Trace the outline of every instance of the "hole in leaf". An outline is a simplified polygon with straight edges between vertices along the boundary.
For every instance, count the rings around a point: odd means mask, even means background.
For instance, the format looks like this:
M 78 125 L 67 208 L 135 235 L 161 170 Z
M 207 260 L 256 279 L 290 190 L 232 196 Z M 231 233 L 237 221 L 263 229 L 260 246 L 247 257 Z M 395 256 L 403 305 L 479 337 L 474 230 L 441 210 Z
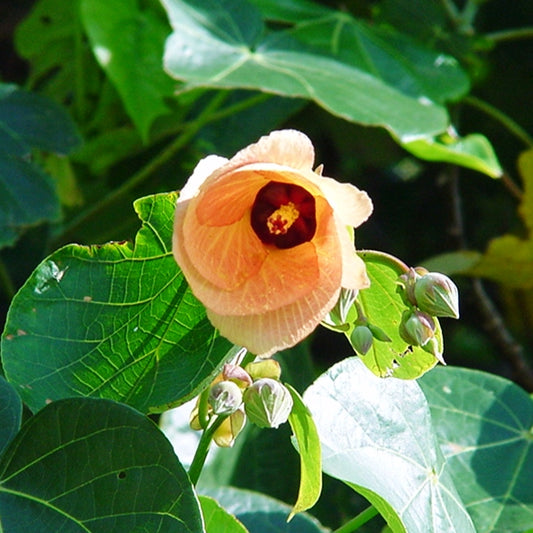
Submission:
M 122 471 L 118 473 L 117 477 L 120 479 L 124 479 L 126 476 L 126 472 L 124 471 Z

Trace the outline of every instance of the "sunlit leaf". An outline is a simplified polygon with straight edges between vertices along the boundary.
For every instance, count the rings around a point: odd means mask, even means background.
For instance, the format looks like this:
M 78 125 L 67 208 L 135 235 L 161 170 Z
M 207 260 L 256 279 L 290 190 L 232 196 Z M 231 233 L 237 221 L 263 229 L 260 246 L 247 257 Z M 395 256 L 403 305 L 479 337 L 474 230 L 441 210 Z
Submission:
M 7 378 L 16 388 L 30 408 L 35 411 L 51 400 L 74 396 L 96 396 L 118 400 L 144 411 L 165 407 L 172 403 L 183 403 L 209 382 L 225 360 L 232 345 L 217 335 L 206 317 L 204 308 L 193 296 L 171 253 L 172 227 L 176 193 L 146 197 L 135 202 L 135 208 L 143 224 L 136 237 L 135 243 L 113 243 L 90 247 L 70 245 L 58 250 L 40 264 L 13 300 L 2 340 L 2 357 Z
M 384 126 L 405 142 L 423 136 L 441 133 L 448 126 L 448 117 L 445 109 L 426 98 L 413 98 L 377 76 L 369 74 L 364 67 L 339 60 L 298 40 L 290 31 L 277 31 L 266 35 L 260 12 L 243 0 L 164 0 L 164 4 L 174 31 L 166 42 L 165 65 L 168 72 L 177 79 L 185 81 L 188 87 L 200 86 L 226 88 L 250 88 L 292 97 L 311 99 L 335 115 L 364 124 Z
M 296 514 L 309 509 L 314 506 L 321 494 L 322 484 L 321 454 L 320 443 L 316 428 L 311 415 L 308 409 L 300 396 L 294 388 L 287 384 L 286 385 L 290 392 L 293 399 L 293 408 L 288 420 L 294 435 L 300 457 L 300 483 L 298 497 L 290 516 L 291 518 Z
M 228 487 L 212 488 L 204 493 L 213 498 L 227 511 L 233 515 L 252 533 L 325 533 L 325 529 L 312 517 L 304 513 L 296 515 L 289 523 L 287 518 L 291 510 L 288 505 L 272 498 L 256 492 Z
M 348 483 L 354 487 L 361 487 L 364 495 L 382 514 L 393 531 L 414 533 L 475 532 L 474 528 L 450 477 L 449 469 L 439 449 L 433 429 L 428 405 L 421 389 L 415 381 L 378 378 L 368 371 L 359 358 L 348 358 L 332 367 L 304 392 L 304 400 L 312 414 L 321 440 L 324 472 Z
M 0 461 L 0 529 L 8 533 L 22 533 L 30 531 L 45 533 L 69 532 L 120 533 L 135 531 L 153 531 L 202 533 L 203 529 L 197 500 L 187 475 L 174 454 L 171 446 L 152 421 L 129 407 L 107 400 L 85 399 L 70 399 L 54 402 L 43 409 L 25 424 Z
M 467 369 L 449 367 L 436 369 L 422 378 L 420 384 L 428 400 L 438 440 L 448 465 L 450 474 L 478 532 L 516 532 L 530 530 L 533 523 L 533 494 L 531 482 L 533 475 L 533 402 L 526 392 L 508 380 L 491 374 Z
M 142 135 L 146 140 L 153 120 L 159 116 L 170 112 L 164 100 L 173 96 L 175 84 L 163 71 L 161 60 L 163 52 L 164 41 L 169 32 L 169 28 L 154 9 L 142 8 L 138 0 L 129 0 L 117 2 L 109 2 L 105 0 L 82 0 L 81 5 L 82 19 L 90 40 L 93 51 L 99 62 L 115 85 L 122 98 L 126 109 Z
M 415 379 L 436 365 L 437 359 L 431 354 L 420 347 L 410 345 L 401 338 L 399 330 L 402 315 L 406 307 L 398 291 L 398 277 L 405 272 L 405 267 L 393 257 L 383 253 L 368 251 L 362 251 L 357 253 L 364 260 L 371 283 L 370 288 L 360 291 L 359 298 L 364 314 L 371 324 L 380 328 L 389 338 L 391 342 L 384 342 L 375 338 L 369 351 L 361 357 L 362 362 L 375 374 L 382 377 L 391 376 L 404 379 Z M 442 354 L 443 342 L 441 331 L 437 321 L 437 328 L 436 337 Z M 353 321 L 346 333 L 348 340 L 354 328 Z
M 206 533 L 245 533 L 248 531 L 238 520 L 219 505 L 214 499 L 207 496 L 199 496 L 200 503 L 205 525 Z
M 452 138 L 446 135 L 439 138 L 427 139 L 421 139 L 402 144 L 405 148 L 418 157 L 424 159 L 432 161 L 443 161 L 463 166 L 483 173 L 493 178 L 498 178 L 502 176 L 503 171 L 500 165 L 493 148 L 487 138 L 479 134 L 471 134 L 464 137 Z
M 11 441 L 18 431 L 20 427 L 22 412 L 22 403 L 20 398 L 12 386 L 0 375 L 0 456 Z

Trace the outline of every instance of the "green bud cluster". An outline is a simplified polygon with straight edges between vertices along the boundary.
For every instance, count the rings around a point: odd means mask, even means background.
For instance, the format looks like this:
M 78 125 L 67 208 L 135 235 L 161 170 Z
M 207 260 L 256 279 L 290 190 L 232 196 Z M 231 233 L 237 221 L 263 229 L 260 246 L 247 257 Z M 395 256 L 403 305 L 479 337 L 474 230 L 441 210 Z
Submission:
M 199 430 L 206 429 L 213 417 L 223 417 L 222 422 L 213 434 L 213 439 L 218 446 L 225 447 L 232 446 L 236 438 L 244 426 L 247 420 L 261 427 L 270 428 L 276 428 L 287 420 L 292 410 L 293 402 L 290 392 L 279 380 L 281 376 L 281 368 L 278 362 L 272 359 L 267 359 L 250 363 L 244 368 L 238 365 L 226 364 L 221 372 L 205 393 L 207 400 L 204 417 L 201 416 L 201 403 L 200 396 L 191 414 L 190 425 L 192 429 Z
M 289 391 L 283 384 L 276 380 L 271 378 L 261 378 L 247 388 L 243 396 L 246 414 L 252 423 L 264 428 L 276 428 L 281 424 L 287 421 L 293 406 L 293 402 L 292 397 Z
M 430 315 L 436 317 L 442 317 L 459 318 L 459 297 L 457 287 L 450 278 L 443 274 L 435 272 L 429 272 L 420 266 L 415 268 L 410 268 L 408 272 L 399 277 L 399 285 L 401 289 L 404 300 L 407 304 L 417 308 Z
M 422 267 L 411 268 L 404 274 L 400 276 L 398 282 L 403 300 L 409 308 L 403 313 L 399 329 L 400 334 L 403 340 L 412 345 L 421 347 L 426 351 L 434 355 L 441 363 L 445 364 L 436 336 L 437 326 L 435 317 L 444 317 L 459 318 L 459 304 L 458 289 L 451 279 L 441 273 L 429 272 Z

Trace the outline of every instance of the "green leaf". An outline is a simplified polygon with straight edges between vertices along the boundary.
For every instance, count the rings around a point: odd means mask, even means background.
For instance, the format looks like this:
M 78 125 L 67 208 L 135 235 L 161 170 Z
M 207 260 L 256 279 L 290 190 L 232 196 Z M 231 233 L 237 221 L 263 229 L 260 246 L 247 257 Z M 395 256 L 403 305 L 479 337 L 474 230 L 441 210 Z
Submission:
M 207 496 L 199 496 L 203 516 L 205 525 L 206 533 L 247 533 L 248 530 L 233 516 L 221 507 L 214 499 Z
M 439 272 L 450 275 L 466 272 L 480 261 L 482 255 L 480 252 L 465 250 L 466 251 L 451 252 L 437 255 L 422 262 L 422 266 L 430 271 Z
M 465 273 L 472 276 L 483 277 L 496 281 L 508 287 L 528 289 L 533 287 L 533 239 L 524 240 L 512 235 L 505 235 L 491 240 L 486 251 L 475 265 L 472 265 Z
M 35 411 L 51 400 L 75 396 L 92 396 L 109 398 L 129 404 L 142 411 L 163 409 L 174 403 L 182 403 L 193 396 L 212 379 L 228 356 L 232 344 L 217 335 L 206 317 L 204 308 L 193 296 L 171 253 L 172 230 L 176 193 L 148 196 L 135 202 L 135 208 L 143 224 L 133 244 L 116 242 L 98 246 L 66 246 L 45 259 L 37 268 L 13 300 L 2 340 L 2 357 L 7 379 L 13 384 L 31 409 Z
M 390 338 L 390 342 L 385 342 L 375 339 L 369 351 L 360 357 L 362 361 L 375 375 L 382 377 L 392 376 L 403 379 L 415 379 L 436 365 L 437 358 L 420 347 L 408 345 L 400 336 L 399 329 L 402 313 L 407 308 L 398 291 L 397 277 L 405 272 L 405 266 L 394 257 L 384 253 L 369 251 L 361 251 L 357 253 L 365 263 L 371 283 L 370 287 L 359 292 L 358 299 L 366 317 L 371 324 L 378 327 Z M 442 354 L 443 339 L 438 320 L 436 336 Z M 349 340 L 354 327 L 353 321 L 345 334 Z
M 445 109 L 426 98 L 420 99 L 411 97 L 377 76 L 367 73 L 366 67 L 341 61 L 296 39 L 289 31 L 278 31 L 267 34 L 259 11 L 243 0 L 164 0 L 164 4 L 174 31 L 167 41 L 164 60 L 167 71 L 175 78 L 186 82 L 188 87 L 249 88 L 286 96 L 310 99 L 334 114 L 348 120 L 387 128 L 403 141 L 443 132 L 448 124 L 448 117 Z
M 449 532 L 466 533 L 475 531 L 469 516 L 461 502 L 450 477 L 449 470 L 437 444 L 426 399 L 416 381 L 377 378 L 367 370 L 359 358 L 349 358 L 335 365 L 319 378 L 304 394 L 304 401 L 311 411 L 321 440 L 324 472 L 332 476 L 364 489 L 363 493 L 382 513 L 393 531 L 407 531 L 411 533 L 445 533 Z
M 524 390 L 504 378 L 483 372 L 458 368 L 437 368 L 419 381 L 428 400 L 437 435 L 451 475 L 455 481 L 457 489 L 479 532 L 514 532 L 530 530 L 533 523 L 533 493 L 531 489 L 533 474 L 533 402 Z
M 414 40 L 396 31 L 390 27 L 379 27 L 354 18 L 344 12 L 331 12 L 326 16 L 297 24 L 290 33 L 300 41 L 324 52 L 338 61 L 355 67 L 382 81 L 406 95 L 421 100 L 431 100 L 442 104 L 449 100 L 456 100 L 468 92 L 469 84 L 467 76 L 453 57 L 434 51 L 422 46 Z
M 80 139 L 72 121 L 62 108 L 50 100 L 42 96 L 17 89 L 14 85 L 0 84 L 0 247 L 13 244 L 22 230 L 26 227 L 45 221 L 56 221 L 61 214 L 58 196 L 52 179 L 32 159 L 34 149 L 61 154 L 66 154 L 79 143 Z
M 284 0 L 282 3 L 277 0 L 249 0 L 256 8 L 260 10 L 264 18 L 272 21 L 288 23 L 297 23 L 303 20 L 311 19 L 317 17 L 327 16 L 335 12 L 329 8 L 308 0 Z
M 85 399 L 71 399 L 55 402 L 45 407 L 25 424 L 0 461 L 0 529 L 7 533 L 24 533 L 32 530 L 41 533 L 55 533 L 59 531 L 80 532 L 123 533 L 127 531 L 203 532 L 198 502 L 186 473 L 174 454 L 171 446 L 158 429 L 150 420 L 129 407 L 107 400 Z
M 318 434 L 310 412 L 296 390 L 288 384 L 285 384 L 291 394 L 293 401 L 293 407 L 288 420 L 294 435 L 300 457 L 300 484 L 297 500 L 290 515 L 289 520 L 293 518 L 296 514 L 307 510 L 314 506 L 320 496 L 322 488 L 322 476 L 320 443 Z
M 434 161 L 442 161 L 451 163 L 475 170 L 485 174 L 493 178 L 500 178 L 503 172 L 493 148 L 491 144 L 485 136 L 478 134 L 471 134 L 461 138 L 447 136 L 446 134 L 436 138 L 420 139 L 411 142 L 403 143 L 403 147 L 419 158 Z
M 170 112 L 164 100 L 173 96 L 175 84 L 163 71 L 162 60 L 164 42 L 169 32 L 168 26 L 154 9 L 142 8 L 138 0 L 123 0 L 119 2 L 109 2 L 105 0 L 81 0 L 82 20 L 90 40 L 93 51 L 100 64 L 113 82 L 123 101 L 126 109 L 144 139 L 148 138 L 150 127 L 155 118 Z
M 18 53 L 30 63 L 28 82 L 30 87 L 39 86 L 39 90 L 63 103 L 72 102 L 74 89 L 74 103 L 75 107 L 84 103 L 78 100 L 80 96 L 84 99 L 99 93 L 100 85 L 100 72 L 90 50 L 84 43 L 79 18 L 79 1 L 66 2 L 62 0 L 40 0 L 35 3 L 29 15 L 18 25 L 15 35 L 15 43 Z M 83 97 L 79 92 L 83 87 Z
M 312 517 L 304 513 L 299 514 L 287 523 L 287 517 L 290 512 L 290 507 L 286 504 L 260 493 L 229 487 L 221 487 L 203 491 L 220 503 L 227 511 L 235 516 L 250 532 L 257 533 L 325 533 L 325 529 Z
M 38 94 L 20 90 L 15 85 L 0 84 L 0 138 L 2 150 L 19 157 L 30 155 L 33 148 L 65 155 L 79 144 L 81 140 L 73 122 L 63 108 L 51 100 Z
M 22 401 L 12 386 L 6 381 L 4 377 L 0 376 L 0 456 L 19 430 L 22 416 Z

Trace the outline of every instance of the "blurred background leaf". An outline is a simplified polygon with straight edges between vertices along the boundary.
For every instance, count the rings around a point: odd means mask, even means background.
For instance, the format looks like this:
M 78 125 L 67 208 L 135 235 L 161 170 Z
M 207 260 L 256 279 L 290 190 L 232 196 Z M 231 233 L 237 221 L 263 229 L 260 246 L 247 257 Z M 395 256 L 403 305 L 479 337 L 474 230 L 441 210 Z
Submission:
M 61 215 L 59 199 L 54 181 L 35 160 L 36 151 L 49 152 L 65 155 L 79 144 L 81 140 L 74 124 L 68 114 L 54 102 L 40 95 L 20 90 L 14 85 L 0 83 L 0 247 L 13 244 L 24 228 L 45 221 L 56 221 Z

